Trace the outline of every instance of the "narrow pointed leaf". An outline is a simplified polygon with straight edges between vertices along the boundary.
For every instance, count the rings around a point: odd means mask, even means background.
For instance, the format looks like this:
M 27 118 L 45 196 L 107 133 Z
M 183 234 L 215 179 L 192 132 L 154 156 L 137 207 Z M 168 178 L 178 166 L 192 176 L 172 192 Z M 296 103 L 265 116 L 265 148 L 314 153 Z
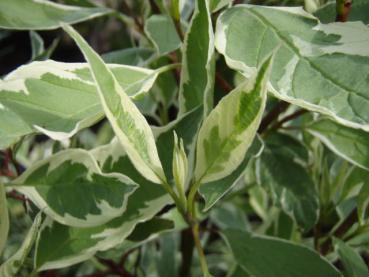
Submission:
M 37 163 L 31 167 L 22 175 L 11 183 L 14 188 L 28 197 L 41 210 L 55 220 L 63 224 L 78 227 L 87 227 L 96 226 L 107 222 L 114 218 L 122 215 L 126 208 L 128 198 L 135 190 L 137 186 L 134 182 L 125 176 L 120 174 L 106 174 L 102 173 L 96 162 L 89 152 L 78 149 L 71 149 L 56 154 L 48 158 Z
M 212 12 L 216 12 L 223 8 L 224 7 L 231 4 L 232 2 L 232 0 L 212 0 L 208 1 L 210 2 L 210 8 Z
M 237 168 L 242 161 L 256 134 L 265 107 L 266 99 L 266 86 L 268 79 L 272 61 L 272 57 L 269 57 L 260 67 L 259 71 L 253 78 L 242 84 L 222 99 L 205 120 L 199 132 L 197 143 L 195 177 L 196 183 L 204 183 L 218 180 L 227 176 Z
M 343 126 L 328 119 L 320 119 L 307 126 L 308 132 L 320 139 L 328 148 L 344 159 L 357 166 L 369 170 L 369 133 L 361 130 L 358 130 Z
M 9 229 L 9 218 L 7 204 L 6 193 L 4 185 L 0 184 L 0 258 L 5 245 L 7 240 Z
M 182 63 L 181 79 L 179 95 L 180 115 L 201 105 L 204 105 L 204 113 L 207 114 L 213 106 L 213 88 L 215 75 L 214 70 L 215 65 L 213 57 L 214 51 L 214 37 L 208 1 L 200 0 L 196 0 L 195 10 L 188 30 L 185 37 L 182 52 L 183 52 Z
M 338 253 L 343 264 L 345 269 L 345 276 L 352 277 L 364 277 L 369 276 L 369 272 L 368 268 L 366 264 L 360 255 L 352 248 L 339 239 L 334 239 L 335 245 L 335 249 Z
M 354 22 L 322 24 L 317 19 L 300 8 L 278 7 L 265 7 L 249 5 L 239 5 L 226 10 L 219 18 L 217 24 L 215 43 L 218 51 L 223 54 L 229 66 L 240 71 L 245 75 L 249 75 L 256 70 L 256 65 L 267 56 L 274 47 L 281 45 L 275 56 L 275 63 L 270 80 L 270 90 L 276 97 L 291 103 L 329 116 L 338 122 L 344 125 L 369 131 L 369 80 L 368 76 L 369 68 L 369 28 L 360 22 Z
M 30 34 L 31 46 L 31 51 L 32 49 L 31 56 L 31 60 L 33 60 L 37 57 L 41 55 L 45 50 L 44 46 L 44 42 L 42 38 L 38 33 L 34 31 L 30 31 L 29 34 Z
M 249 273 L 251 276 L 260 277 L 266 277 L 273 276 L 277 277 L 296 276 L 316 276 L 337 277 L 341 276 L 338 270 L 326 260 L 317 253 L 307 247 L 298 245 L 288 241 L 270 237 L 256 236 L 244 231 L 228 229 L 224 233 L 226 239 L 231 249 L 235 259 L 242 269 Z
M 40 212 L 35 218 L 32 226 L 18 251 L 0 266 L 0 277 L 14 277 L 19 275 L 17 274 L 31 250 L 38 234 L 41 223 L 42 216 Z
M 104 15 L 111 12 L 110 10 L 102 7 L 93 7 L 89 8 L 63 5 L 44 0 L 0 0 L 0 28 L 22 30 L 40 30 L 55 29 L 61 26 L 62 23 L 67 23 L 72 24 L 80 22 Z
M 367 211 L 369 207 L 369 178 L 368 180 L 369 173 L 367 176 L 363 175 L 362 178 L 362 186 L 359 193 L 357 197 L 357 208 L 359 221 L 361 225 L 365 225 L 365 224 L 367 220 Z
M 6 148 L 17 141 L 22 136 L 36 132 L 44 133 L 54 139 L 61 140 L 72 136 L 80 130 L 93 124 L 103 117 L 103 110 L 87 63 L 65 63 L 49 60 L 41 62 L 34 62 L 20 67 L 6 76 L 4 80 L 0 80 L 0 149 Z M 108 65 L 122 88 L 133 98 L 137 98 L 151 88 L 158 75 L 160 69 L 154 71 L 136 67 L 116 65 Z
M 138 171 L 149 180 L 155 183 L 161 183 L 165 178 L 163 170 L 158 155 L 153 134 L 146 120 L 135 105 L 129 98 L 125 91 L 119 85 L 118 81 L 110 70 L 99 56 L 73 28 L 65 25 L 63 28 L 75 41 L 80 48 L 89 64 L 92 75 L 97 88 L 99 97 L 105 113 L 112 126 L 112 127 L 120 142 L 121 142 Z

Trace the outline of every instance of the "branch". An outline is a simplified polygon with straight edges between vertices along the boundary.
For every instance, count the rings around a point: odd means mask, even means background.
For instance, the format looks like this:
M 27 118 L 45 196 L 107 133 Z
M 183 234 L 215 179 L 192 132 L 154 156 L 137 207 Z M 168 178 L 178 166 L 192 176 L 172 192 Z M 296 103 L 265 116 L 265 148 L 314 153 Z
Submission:
M 324 255 L 328 254 L 332 249 L 332 237 L 342 238 L 351 227 L 356 223 L 358 218 L 357 215 L 357 208 L 355 208 L 347 217 L 335 230 L 331 236 L 321 245 L 320 250 L 320 254 Z
M 336 0 L 336 22 L 346 22 L 348 19 L 349 14 L 351 10 L 352 4 L 352 0 Z
M 143 24 L 140 21 L 133 13 L 129 5 L 123 0 L 122 3 L 122 7 L 123 11 L 133 19 L 136 27 L 139 32 L 140 33 L 144 35 L 145 35 L 144 28 Z
M 282 101 L 280 101 L 274 106 L 272 110 L 270 110 L 268 114 L 264 117 L 259 127 L 258 132 L 259 133 L 263 133 L 273 121 L 277 119 L 279 115 L 285 111 L 286 111 L 290 104 L 286 102 Z
M 182 277 L 189 277 L 190 275 L 190 271 L 192 263 L 194 244 L 194 240 L 192 234 L 191 228 L 187 228 L 181 232 L 181 241 L 180 248 L 182 256 L 182 263 L 180 269 L 179 276 Z
M 226 80 L 222 77 L 221 73 L 217 72 L 216 71 L 216 76 L 215 74 L 217 85 L 218 83 L 219 87 L 221 87 L 224 92 L 228 93 L 233 90 L 233 89 L 232 85 L 229 84 L 227 80 Z
M 275 124 L 271 126 L 271 129 L 275 130 L 281 127 L 282 127 L 283 124 L 296 118 L 308 112 L 307 110 L 300 109 L 290 115 L 283 118 L 279 121 L 275 123 Z

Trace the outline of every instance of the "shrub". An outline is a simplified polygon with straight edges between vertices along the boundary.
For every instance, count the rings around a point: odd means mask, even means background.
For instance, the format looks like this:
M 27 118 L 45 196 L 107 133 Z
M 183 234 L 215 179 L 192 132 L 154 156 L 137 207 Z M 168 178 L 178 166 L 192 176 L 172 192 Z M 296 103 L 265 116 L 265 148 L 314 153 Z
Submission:
M 341 0 L 321 6 L 320 1 L 306 1 L 305 7 L 271 7 L 263 0 L 251 5 L 229 0 L 165 1 L 98 1 L 66 0 L 59 3 L 43 0 L 0 0 L 0 39 L 11 41 L 14 34 L 29 32 L 32 51 L 31 60 L 23 65 L 9 59 L 27 50 L 23 47 L 8 56 L 6 50 L 0 54 L 18 67 L 12 71 L 7 67 L 0 82 L 0 145 L 1 151 L 0 222 L 0 251 L 3 255 L 0 276 L 343 276 L 369 276 L 367 265 L 368 256 L 369 140 L 369 6 L 366 0 L 352 2 Z M 275 5 L 295 5 L 301 3 L 276 1 Z

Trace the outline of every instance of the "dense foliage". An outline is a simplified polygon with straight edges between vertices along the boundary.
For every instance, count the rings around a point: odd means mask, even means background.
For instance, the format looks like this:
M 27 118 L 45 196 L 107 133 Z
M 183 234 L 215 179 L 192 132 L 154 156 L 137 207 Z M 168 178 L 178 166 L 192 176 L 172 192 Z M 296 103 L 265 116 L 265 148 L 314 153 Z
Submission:
M 360 277 L 369 276 L 369 55 L 369 0 L 341 0 L 325 3 L 321 0 L 291 1 L 169 0 L 68 0 L 58 1 L 36 0 L 0 0 L 0 56 L 2 60 L 0 90 L 0 277 L 19 276 L 225 276 L 230 277 L 339 276 Z

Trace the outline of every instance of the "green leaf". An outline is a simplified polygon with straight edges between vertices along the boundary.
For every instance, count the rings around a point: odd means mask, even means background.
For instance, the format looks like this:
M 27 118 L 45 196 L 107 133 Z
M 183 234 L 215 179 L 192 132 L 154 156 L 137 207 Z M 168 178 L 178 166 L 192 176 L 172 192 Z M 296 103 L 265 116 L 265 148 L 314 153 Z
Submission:
M 367 0 L 354 0 L 356 1 L 352 1 L 352 3 L 350 11 L 348 17 L 348 21 L 361 21 L 366 24 L 369 24 L 369 12 L 368 14 L 369 6 L 369 1 Z M 335 21 L 336 15 L 336 2 L 334 1 L 330 1 L 324 5 L 318 10 L 315 12 L 315 16 L 319 18 L 322 23 L 330 23 Z
M 258 73 L 245 83 L 242 84 L 222 99 L 205 120 L 199 132 L 197 143 L 195 178 L 196 184 L 211 182 L 221 179 L 231 174 L 241 163 L 256 134 L 258 128 L 265 108 L 266 98 L 266 86 L 271 68 L 272 57 L 269 57 L 260 67 Z
M 180 197 L 180 198 L 184 204 L 186 203 L 185 186 L 187 180 L 188 172 L 188 161 L 186 153 L 184 149 L 184 144 L 182 139 L 178 139 L 178 135 L 174 132 L 174 139 L 173 158 L 172 165 L 174 181 L 177 189 L 177 192 Z
M 59 27 L 64 23 L 72 24 L 84 21 L 111 13 L 111 10 L 102 7 L 90 8 L 63 5 L 44 0 L 1 0 L 0 5 L 0 28 L 23 30 L 44 30 L 55 29 Z
M 177 49 L 181 46 L 181 41 L 174 24 L 172 18 L 166 15 L 153 15 L 145 21 L 145 32 L 151 41 L 154 45 L 159 55 L 161 55 L 169 53 Z
M 121 64 L 125 65 L 140 66 L 144 66 L 150 61 L 153 56 L 155 52 L 153 49 L 145 48 L 125 48 L 127 49 L 118 50 L 106 53 L 101 56 L 103 60 L 107 63 Z
M 128 198 L 135 190 L 137 186 L 134 182 L 125 176 L 120 174 L 106 174 L 102 173 L 95 160 L 88 151 L 80 149 L 70 149 L 56 154 L 35 164 L 31 167 L 27 169 L 25 173 L 11 183 L 11 186 L 28 197 L 41 210 L 55 220 L 63 224 L 78 227 L 91 227 L 106 223 L 114 218 L 122 215 L 126 208 Z
M 145 179 L 139 174 L 122 148 L 117 140 L 114 144 L 101 147 L 93 151 L 99 162 L 103 167 L 105 172 L 119 172 L 124 173 L 141 186 L 129 197 L 126 209 L 123 215 L 112 220 L 103 225 L 92 228 L 77 228 L 71 227 L 47 220 L 43 225 L 37 244 L 37 254 L 35 260 L 37 269 L 41 271 L 46 269 L 66 267 L 88 259 L 94 255 L 97 251 L 103 251 L 112 248 L 121 243 L 131 234 L 137 224 L 149 220 L 167 205 L 172 203 L 171 199 L 164 189 Z
M 241 180 L 244 175 L 245 171 L 250 159 L 254 158 L 262 153 L 263 147 L 263 143 L 259 137 L 257 136 L 250 147 L 247 151 L 242 161 L 236 169 L 232 173 L 225 177 L 218 180 L 209 182 L 203 183 L 199 189 L 200 194 L 205 199 L 205 204 L 204 211 L 207 211 L 228 192 Z
M 161 127 L 154 127 L 153 130 L 155 137 L 160 159 L 163 165 L 165 173 L 169 182 L 174 182 L 172 162 L 173 160 L 173 151 L 168 151 L 168 149 L 174 149 L 174 132 L 183 140 L 184 148 L 186 154 L 188 158 L 188 172 L 192 172 L 194 161 L 194 156 L 196 141 L 196 137 L 202 121 L 203 117 L 203 111 L 202 107 L 199 107 L 179 117 L 174 121 L 165 126 Z M 191 176 L 187 176 L 187 181 L 189 180 Z
M 337 251 L 344 266 L 345 270 L 345 276 L 350 277 L 364 277 L 369 276 L 369 271 L 367 266 L 359 254 L 352 248 L 339 239 L 334 239 L 335 250 Z
M 155 183 L 161 183 L 165 181 L 165 177 L 157 151 L 153 134 L 148 123 L 135 105 L 129 98 L 125 91 L 120 87 L 118 81 L 113 74 L 111 70 L 107 67 L 99 56 L 73 28 L 65 25 L 63 28 L 75 41 L 80 48 L 89 64 L 91 72 L 98 90 L 99 97 L 105 113 L 112 126 L 113 129 L 120 142 L 121 142 L 138 171 L 149 180 Z
M 237 206 L 232 203 L 226 202 L 221 204 L 222 205 L 211 210 L 210 215 L 211 220 L 221 229 L 230 229 L 249 230 L 249 225 L 247 219 L 246 214 L 243 209 Z
M 141 186 L 129 197 L 126 210 L 122 216 L 114 219 L 103 225 L 92 228 L 75 228 L 59 224 L 50 220 L 44 223 L 37 245 L 36 267 L 40 270 L 45 270 L 51 268 L 59 268 L 69 266 L 88 259 L 94 255 L 97 251 L 104 251 L 115 247 L 115 246 L 124 242 L 134 229 L 137 224 L 151 219 L 167 205 L 172 203 L 172 200 L 163 188 L 152 183 L 140 175 L 126 154 L 123 148 L 119 142 L 116 140 L 109 144 L 90 151 L 98 161 L 104 172 L 110 172 L 121 173 L 127 176 Z M 173 151 L 167 151 L 173 143 L 173 129 L 184 141 L 185 149 L 190 150 L 193 145 L 197 127 L 202 117 L 202 109 L 199 108 L 187 114 L 173 122 L 168 126 L 157 128 L 155 131 L 159 154 L 162 160 L 164 165 L 171 165 Z M 171 168 L 164 172 L 171 174 Z M 193 129 L 188 127 L 193 125 Z
M 211 0 L 209 1 L 210 3 L 210 9 L 213 13 L 218 11 L 224 7 L 228 5 L 232 4 L 232 0 Z
M 72 136 L 80 130 L 93 124 L 103 117 L 103 110 L 87 63 L 62 63 L 49 60 L 41 62 L 34 62 L 20 67 L 5 77 L 4 80 L 0 80 L 0 149 L 4 149 L 19 140 L 22 136 L 36 132 L 44 133 L 54 139 L 61 140 Z M 128 66 L 116 65 L 108 65 L 122 88 L 133 98 L 138 98 L 152 87 L 161 69 L 151 70 Z
M 31 47 L 32 50 L 31 55 L 31 61 L 41 61 L 49 59 L 50 57 L 53 53 L 59 42 L 59 38 L 54 39 L 47 49 L 45 49 L 44 44 L 44 42 L 41 36 L 35 31 L 32 30 L 28 33 L 30 33 Z
M 349 199 L 350 198 L 357 196 L 357 195 L 361 189 L 366 190 L 362 187 L 366 184 L 366 180 L 369 180 L 369 171 L 363 169 L 358 167 L 353 166 L 348 170 L 346 170 L 346 176 L 347 176 L 343 184 L 342 191 L 341 189 L 340 196 L 340 201 Z M 336 186 L 335 182 L 333 185 Z
M 33 60 L 38 56 L 40 55 L 45 51 L 44 44 L 42 37 L 36 32 L 34 31 L 30 31 L 29 34 L 30 34 L 31 46 L 31 51 L 32 49 L 31 56 L 31 60 Z
M 369 205 L 369 182 L 366 176 L 366 179 L 365 176 L 362 176 L 364 181 L 363 182 L 362 186 L 357 198 L 357 205 L 358 215 L 359 221 L 361 225 L 365 225 L 367 212 Z
M 340 125 L 328 119 L 321 119 L 314 122 L 306 127 L 308 132 L 320 139 L 329 149 L 344 159 L 359 167 L 369 170 L 369 133 L 364 131 L 350 128 Z
M 5 246 L 7 239 L 9 231 L 9 218 L 7 204 L 6 193 L 4 185 L 0 184 L 0 257 Z
M 231 249 L 235 259 L 240 266 L 252 276 L 259 277 L 266 277 L 273 276 L 277 277 L 296 276 L 323 276 L 328 277 L 341 275 L 331 264 L 317 253 L 304 246 L 298 245 L 285 240 L 270 237 L 258 236 L 243 231 L 227 229 L 224 233 L 226 239 Z
M 41 217 L 41 211 L 35 218 L 32 226 L 18 251 L 0 266 L 0 277 L 12 277 L 19 276 L 17 273 L 25 261 L 25 260 L 30 252 L 38 234 L 41 223 L 42 215 Z
M 266 145 L 257 164 L 257 174 L 262 185 L 270 190 L 273 200 L 280 205 L 285 212 L 293 218 L 301 226 L 307 230 L 313 226 L 318 219 L 319 213 L 319 197 L 312 179 L 305 168 L 298 162 L 296 161 L 298 157 L 295 153 L 291 153 L 289 148 L 283 144 L 275 144 L 275 139 L 271 144 L 266 141 Z
M 198 106 L 203 105 L 205 114 L 208 114 L 213 105 L 213 90 L 215 75 L 215 62 L 213 57 L 214 53 L 214 37 L 208 1 L 201 0 L 197 0 L 196 5 L 192 19 L 184 40 L 182 51 L 182 67 L 180 85 L 179 97 L 180 115 Z
M 155 96 L 156 102 L 160 102 L 162 105 L 162 112 L 161 118 L 164 112 L 164 119 L 168 118 L 169 114 L 169 108 L 174 102 L 177 97 L 178 91 L 178 87 L 176 78 L 173 72 L 168 71 L 159 75 L 151 91 L 151 93 Z M 165 66 L 171 63 L 170 58 L 164 56 L 150 64 L 155 68 Z
M 228 273 L 227 277 L 247 277 L 252 276 L 240 266 L 237 265 L 236 267 L 232 269 L 232 271 Z
M 160 237 L 160 249 L 161 251 L 156 260 L 156 265 L 158 276 L 163 277 L 172 277 L 177 275 L 178 273 L 180 261 L 177 252 L 179 248 L 179 242 L 178 235 L 174 233 L 168 233 Z
M 267 56 L 274 47 L 280 45 L 275 57 L 275 63 L 270 80 L 270 91 L 277 97 L 283 100 L 310 110 L 325 114 L 344 125 L 369 131 L 369 80 L 368 76 L 369 68 L 369 28 L 360 22 L 321 24 L 316 18 L 299 8 L 280 7 L 276 8 L 247 5 L 240 5 L 227 10 L 218 18 L 215 40 L 216 49 L 225 56 L 227 64 L 232 68 L 239 70 L 247 76 L 256 70 L 257 64 Z
M 134 230 L 126 239 L 132 242 L 139 242 L 144 241 L 150 238 L 153 234 L 157 234 L 164 231 L 167 231 L 174 228 L 174 224 L 173 221 L 167 219 L 161 218 L 157 217 L 159 218 L 154 218 L 148 221 L 141 223 L 136 226 Z

